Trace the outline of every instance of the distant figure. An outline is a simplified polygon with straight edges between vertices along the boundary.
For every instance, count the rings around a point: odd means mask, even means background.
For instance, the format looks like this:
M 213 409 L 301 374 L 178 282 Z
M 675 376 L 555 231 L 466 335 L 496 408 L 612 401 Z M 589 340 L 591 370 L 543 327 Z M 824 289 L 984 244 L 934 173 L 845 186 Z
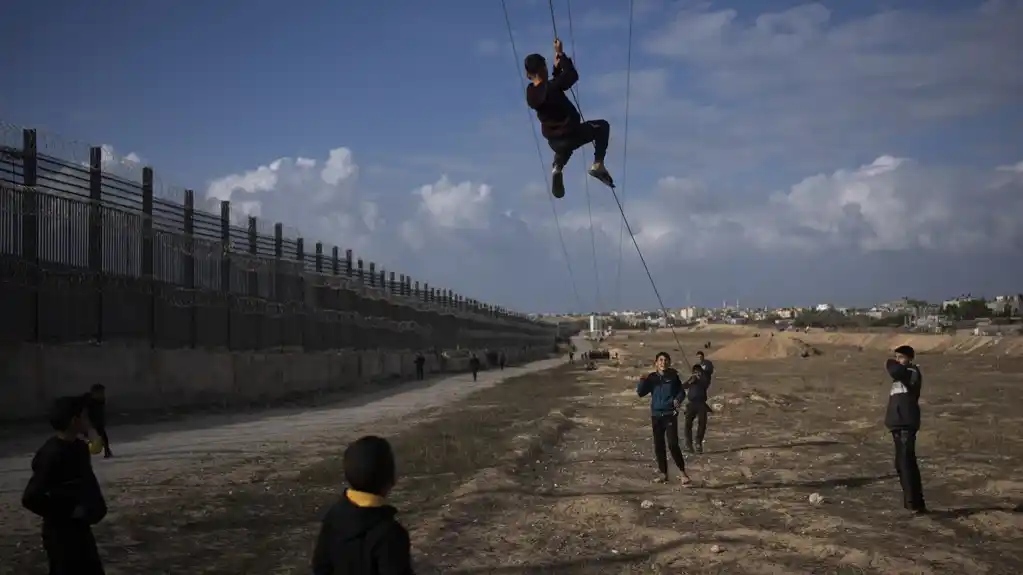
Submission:
M 636 386 L 639 397 L 651 396 L 651 420 L 654 439 L 654 450 L 660 475 L 654 481 L 658 483 L 668 482 L 669 477 L 666 451 L 670 451 L 673 460 L 681 475 L 681 484 L 686 485 L 692 482 L 686 472 L 683 455 L 679 444 L 678 427 L 678 410 L 685 397 L 685 392 L 677 372 L 670 367 L 671 359 L 667 352 L 659 352 L 655 359 L 656 370 L 643 377 Z
M 702 454 L 704 438 L 706 434 L 708 415 L 711 411 L 707 403 L 711 381 L 703 366 L 697 363 L 692 366 L 691 376 L 683 385 L 686 390 L 686 396 L 687 400 L 684 419 L 685 452 Z M 694 445 L 693 428 L 694 420 L 697 424 L 696 435 Z
M 902 488 L 905 508 L 915 514 L 923 514 L 927 513 L 922 486 L 922 481 L 915 451 L 916 439 L 921 423 L 921 415 L 919 401 L 922 385 L 922 374 L 919 367 L 914 363 L 915 351 L 912 347 L 905 345 L 897 347 L 894 351 L 894 359 L 886 359 L 885 368 L 892 380 L 885 419 L 885 425 L 890 430 L 894 444 L 895 466 Z
M 32 475 L 23 494 L 22 503 L 25 508 L 43 518 L 42 531 L 43 546 L 48 559 L 50 575 L 104 575 L 104 569 L 91 527 L 101 521 L 107 513 L 107 505 L 92 467 L 89 447 L 80 437 L 89 432 L 87 395 L 55 399 L 50 412 L 50 424 L 55 432 L 39 449 L 32 460 Z
M 706 359 L 704 352 L 698 351 L 696 354 L 697 362 L 703 369 L 704 374 L 708 377 L 708 380 L 712 379 L 714 374 L 715 368 L 714 364 L 709 360 Z
M 408 532 L 395 517 L 397 510 L 388 504 L 386 498 L 396 484 L 396 466 L 392 448 L 387 440 L 376 436 L 366 436 L 357 440 L 346 449 L 343 456 L 344 475 L 348 486 L 343 497 L 328 510 L 323 520 L 315 545 L 312 561 L 312 575 L 365 574 L 377 574 L 412 575 L 410 538 Z
M 478 374 L 480 370 L 481 364 L 479 359 L 474 352 L 472 354 L 469 362 L 472 375 L 474 382 L 478 380 Z
M 574 363 L 574 351 L 571 351 L 570 349 L 569 356 L 570 363 Z
M 88 396 L 87 411 L 90 423 L 103 444 L 104 458 L 110 458 L 113 456 L 106 428 L 105 402 L 106 398 L 104 385 L 98 383 L 91 386 L 90 392 Z
M 499 355 L 499 366 L 501 370 L 504 370 L 507 360 L 505 352 L 502 350 Z
M 414 360 L 416 372 L 416 379 L 422 381 L 425 377 L 425 365 L 426 359 L 422 352 L 418 352 Z

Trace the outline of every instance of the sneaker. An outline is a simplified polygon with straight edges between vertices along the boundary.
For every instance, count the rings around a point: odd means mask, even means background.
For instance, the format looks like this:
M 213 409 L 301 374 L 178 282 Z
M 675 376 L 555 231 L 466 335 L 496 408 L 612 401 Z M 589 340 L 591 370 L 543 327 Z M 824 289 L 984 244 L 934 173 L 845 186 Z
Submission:
M 563 170 L 561 166 L 554 166 L 552 170 L 552 194 L 554 197 L 559 199 L 564 197 L 565 193 Z
M 658 475 L 653 479 L 653 483 L 659 484 L 666 483 L 667 483 L 669 479 L 667 475 Z
M 694 448 L 692 444 L 686 444 L 683 448 L 683 452 L 690 454 L 694 453 Z
M 614 187 L 614 183 L 613 179 L 602 162 L 595 162 L 588 170 L 589 175 L 599 180 L 606 185 L 613 188 Z
M 695 446 L 695 452 L 698 454 L 703 454 L 704 450 L 702 442 L 701 443 L 697 443 Z

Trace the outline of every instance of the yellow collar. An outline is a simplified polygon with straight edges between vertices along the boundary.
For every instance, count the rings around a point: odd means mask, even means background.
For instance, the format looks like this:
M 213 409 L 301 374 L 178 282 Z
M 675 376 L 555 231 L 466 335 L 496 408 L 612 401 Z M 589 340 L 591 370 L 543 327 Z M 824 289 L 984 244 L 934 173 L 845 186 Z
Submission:
M 379 507 L 386 504 L 386 500 L 385 498 L 375 494 L 359 491 L 352 489 L 346 489 L 346 497 L 350 502 L 359 507 Z

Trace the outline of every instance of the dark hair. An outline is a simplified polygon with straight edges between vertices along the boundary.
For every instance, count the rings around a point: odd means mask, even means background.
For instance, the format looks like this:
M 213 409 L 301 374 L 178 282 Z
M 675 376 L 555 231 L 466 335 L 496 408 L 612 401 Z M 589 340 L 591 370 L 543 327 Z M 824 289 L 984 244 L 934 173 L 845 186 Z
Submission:
M 87 399 L 83 396 L 66 396 L 55 399 L 51 405 L 49 416 L 49 423 L 54 430 L 62 432 L 67 431 L 70 427 L 74 418 L 81 417 L 87 406 Z
M 545 58 L 542 55 L 534 53 L 527 56 L 524 60 L 525 71 L 531 75 L 538 75 L 546 71 L 547 65 Z
M 910 359 L 915 359 L 915 350 L 911 346 L 907 345 L 903 345 L 894 349 L 894 353 L 906 356 Z
M 693 372 L 698 372 L 703 373 L 704 369 L 702 365 L 698 364 L 693 364 L 691 368 Z
M 698 351 L 697 350 L 696 355 L 700 357 L 705 357 L 705 355 L 703 351 Z
M 671 360 L 671 356 L 666 352 L 659 352 L 655 357 L 655 361 L 660 358 L 663 357 L 668 361 L 670 362 Z
M 386 439 L 376 436 L 365 436 L 352 443 L 344 452 L 343 461 L 345 478 L 349 486 L 355 490 L 383 496 L 396 483 L 396 473 L 394 455 L 390 444 Z
M 91 385 L 90 391 L 94 392 L 105 391 L 106 388 L 105 385 L 98 383 Z

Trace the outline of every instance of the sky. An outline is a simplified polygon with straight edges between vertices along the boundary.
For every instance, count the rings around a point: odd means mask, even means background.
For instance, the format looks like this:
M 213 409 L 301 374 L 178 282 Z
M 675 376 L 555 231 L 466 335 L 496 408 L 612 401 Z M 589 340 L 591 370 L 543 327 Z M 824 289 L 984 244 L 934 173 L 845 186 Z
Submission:
M 384 267 L 480 300 L 531 313 L 656 308 L 655 285 L 665 305 L 860 305 L 907 296 L 939 301 L 965 292 L 986 295 L 1023 292 L 1023 27 L 1023 0 L 900 0 L 847 2 L 634 0 L 630 67 L 629 0 L 553 0 L 559 31 L 581 74 L 577 94 L 585 117 L 607 119 L 613 127 L 607 165 L 619 183 L 618 194 L 654 283 L 646 273 L 610 190 L 584 175 L 592 149 L 579 150 L 566 170 L 567 197 L 553 201 L 546 182 L 552 153 L 543 141 L 539 157 L 524 99 L 525 80 L 511 47 L 500 2 L 493 0 L 343 2 L 319 0 L 138 1 L 8 0 L 0 10 L 0 120 L 40 129 L 44 141 L 102 143 L 110 156 L 151 165 L 169 198 L 193 188 L 206 207 L 228 199 L 236 216 L 283 222 L 289 233 L 340 247 Z M 547 1 L 507 0 L 518 55 L 552 52 L 553 34 Z M 83 153 L 67 143 L 67 155 Z

